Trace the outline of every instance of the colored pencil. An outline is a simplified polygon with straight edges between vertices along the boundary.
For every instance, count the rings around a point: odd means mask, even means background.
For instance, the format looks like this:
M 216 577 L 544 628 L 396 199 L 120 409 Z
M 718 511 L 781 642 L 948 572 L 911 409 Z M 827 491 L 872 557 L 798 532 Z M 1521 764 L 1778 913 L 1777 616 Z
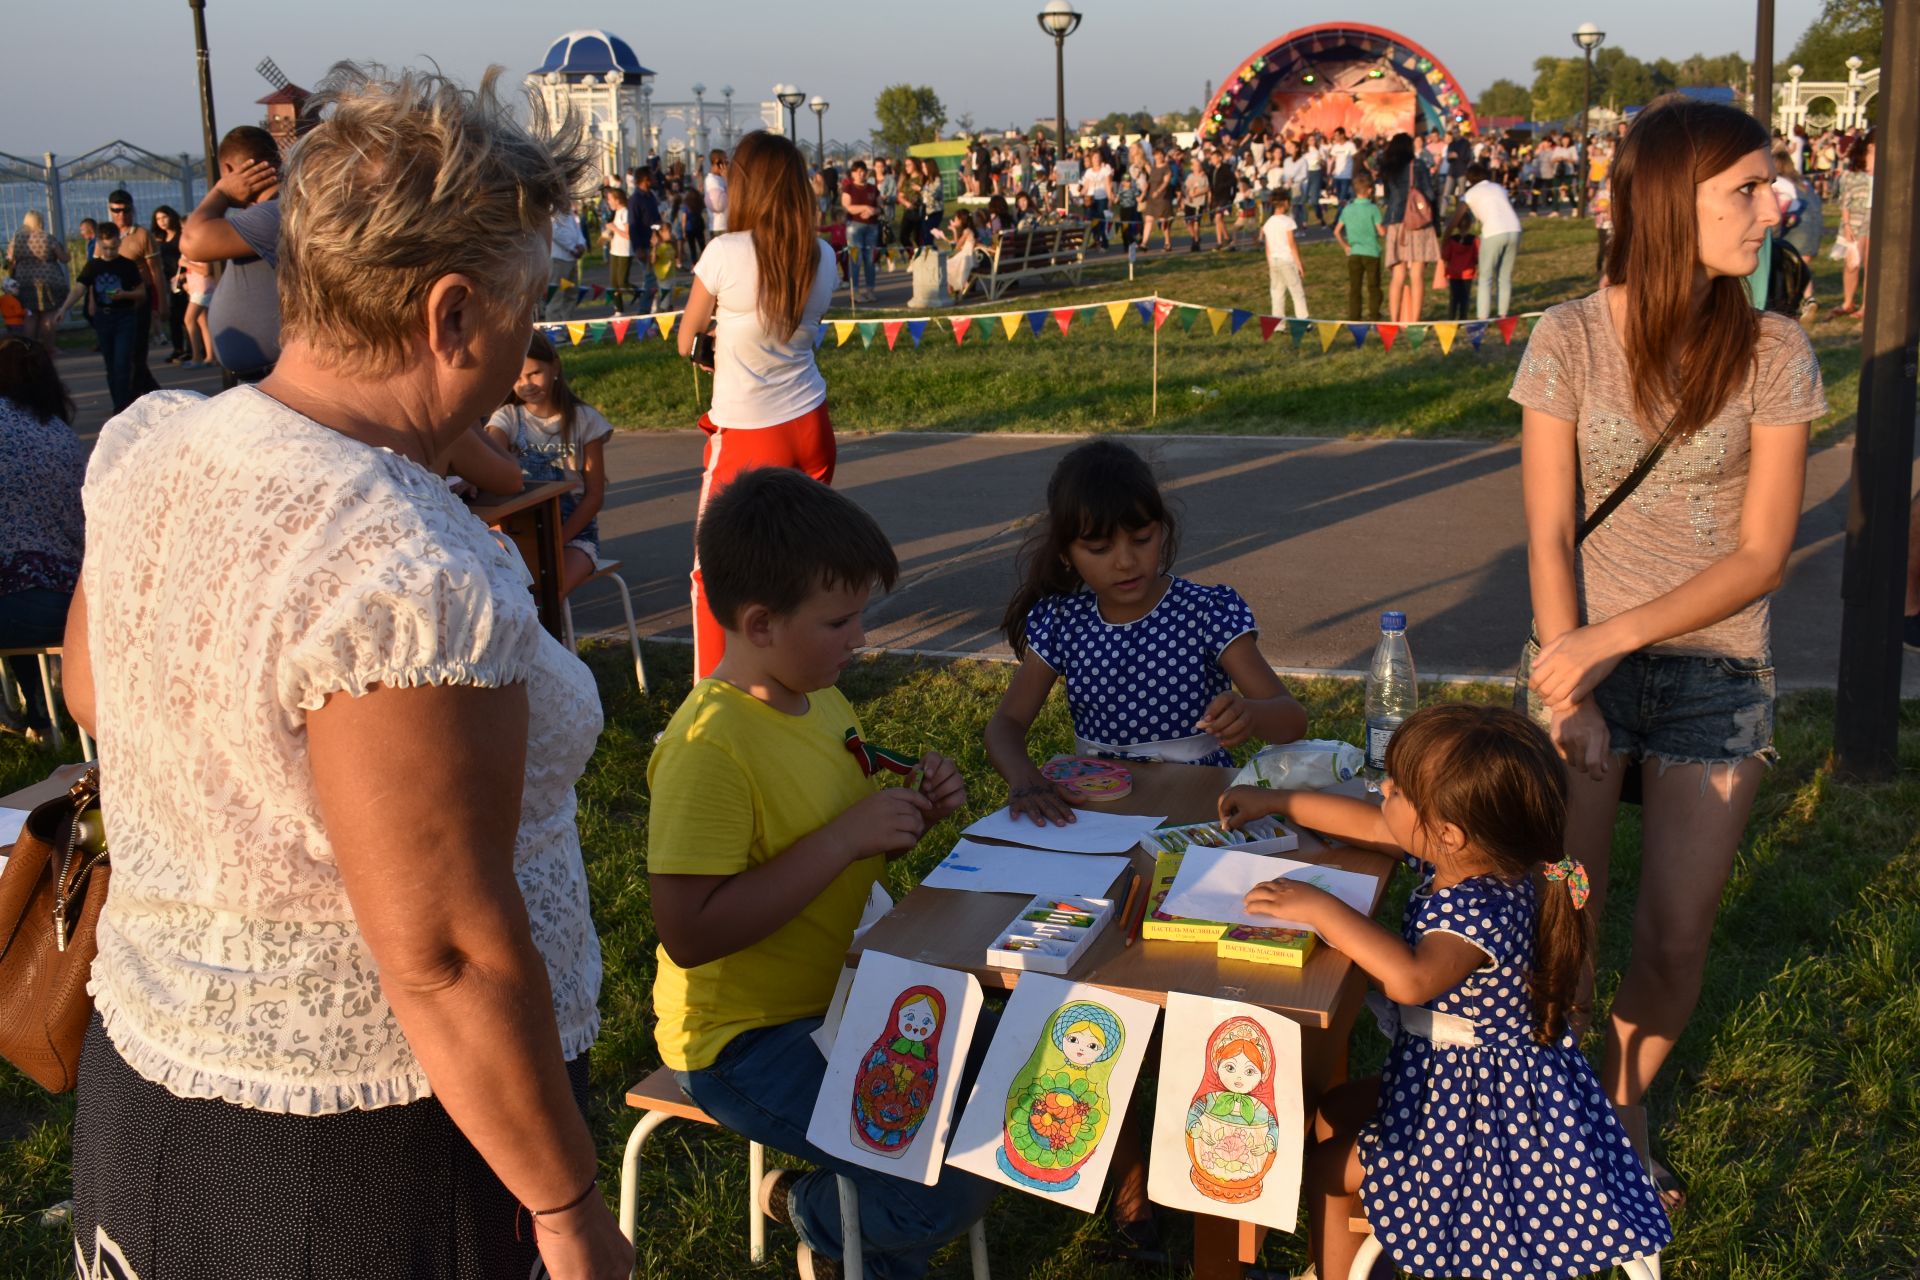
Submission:
M 1132 877 L 1121 915 L 1125 934 L 1124 947 L 1132 947 L 1138 921 L 1129 919 L 1133 913 L 1134 904 L 1140 893 L 1142 878 L 1136 871 Z

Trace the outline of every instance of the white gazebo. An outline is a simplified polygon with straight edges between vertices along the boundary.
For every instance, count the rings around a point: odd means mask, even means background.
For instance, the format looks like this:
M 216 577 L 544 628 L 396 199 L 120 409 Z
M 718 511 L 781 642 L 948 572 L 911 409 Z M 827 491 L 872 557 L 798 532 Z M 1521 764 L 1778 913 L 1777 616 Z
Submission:
M 1855 55 L 1845 61 L 1849 76 L 1845 81 L 1815 82 L 1802 80 L 1803 69 L 1796 64 L 1788 69 L 1789 81 L 1776 87 L 1775 125 L 1789 134 L 1797 126 L 1804 126 L 1813 134 L 1832 127 L 1843 130 L 1868 126 L 1869 106 L 1879 93 L 1881 72 L 1878 68 L 1862 72 L 1863 60 Z

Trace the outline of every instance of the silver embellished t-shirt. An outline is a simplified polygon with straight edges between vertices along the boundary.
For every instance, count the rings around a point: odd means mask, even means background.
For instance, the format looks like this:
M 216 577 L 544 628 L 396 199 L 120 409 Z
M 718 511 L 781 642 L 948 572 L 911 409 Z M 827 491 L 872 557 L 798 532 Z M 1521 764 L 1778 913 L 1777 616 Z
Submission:
M 1584 623 L 1596 624 L 1666 594 L 1736 550 L 1747 483 L 1752 429 L 1805 424 L 1827 413 L 1819 365 L 1805 332 L 1789 317 L 1762 312 L 1754 363 L 1747 378 L 1713 419 L 1671 446 L 1631 496 L 1582 544 L 1576 555 L 1576 580 Z M 1633 406 L 1627 360 L 1603 290 L 1550 308 L 1535 325 L 1509 397 L 1523 406 L 1574 424 L 1579 466 L 1577 500 L 1584 519 L 1631 473 L 1664 424 L 1642 424 Z M 1769 600 L 1764 596 L 1717 623 L 1649 647 L 1652 652 L 1761 659 L 1770 653 Z

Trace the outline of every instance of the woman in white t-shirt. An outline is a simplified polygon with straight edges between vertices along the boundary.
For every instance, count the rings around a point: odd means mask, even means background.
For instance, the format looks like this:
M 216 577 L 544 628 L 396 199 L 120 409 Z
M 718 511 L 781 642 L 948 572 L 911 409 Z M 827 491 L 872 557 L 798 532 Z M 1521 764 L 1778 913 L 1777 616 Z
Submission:
M 838 279 L 833 249 L 815 235 L 815 211 L 804 159 L 792 141 L 758 130 L 746 136 L 734 152 L 729 175 L 729 231 L 712 239 L 694 267 L 694 282 L 679 331 L 679 353 L 693 358 L 696 338 L 712 331 L 713 402 L 698 424 L 707 435 L 700 507 L 744 469 L 767 466 L 791 467 L 831 484 L 836 454 L 823 379 L 814 358 L 815 339 Z M 724 633 L 708 608 L 697 554 L 692 576 L 696 679 L 708 676 L 724 654 Z

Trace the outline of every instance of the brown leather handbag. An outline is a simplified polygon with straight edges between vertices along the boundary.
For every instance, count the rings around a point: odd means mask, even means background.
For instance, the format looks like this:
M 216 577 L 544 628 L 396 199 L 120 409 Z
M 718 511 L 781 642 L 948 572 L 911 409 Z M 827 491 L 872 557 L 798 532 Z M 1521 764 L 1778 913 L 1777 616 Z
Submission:
M 97 767 L 92 767 L 63 795 L 32 809 L 0 875 L 0 1055 L 48 1090 L 65 1093 L 75 1087 L 82 1044 L 93 1008 L 86 988 L 96 950 L 95 926 L 106 897 L 110 870 L 105 846 L 90 848 L 80 818 L 98 806 L 99 780 Z

